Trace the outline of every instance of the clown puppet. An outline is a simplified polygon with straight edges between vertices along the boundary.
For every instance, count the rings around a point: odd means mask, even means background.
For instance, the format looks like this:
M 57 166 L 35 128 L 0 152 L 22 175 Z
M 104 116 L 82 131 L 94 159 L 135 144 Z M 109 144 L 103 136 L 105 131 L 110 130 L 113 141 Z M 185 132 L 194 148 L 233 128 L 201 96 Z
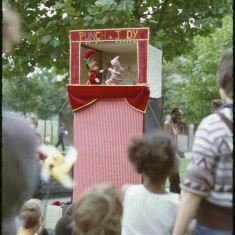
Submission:
M 84 52 L 84 57 L 88 70 L 89 70 L 88 75 L 88 80 L 87 84 L 101 84 L 102 80 L 102 74 L 104 70 L 99 70 L 96 61 L 94 59 L 94 55 L 96 52 L 96 51 L 92 49 L 89 49 Z

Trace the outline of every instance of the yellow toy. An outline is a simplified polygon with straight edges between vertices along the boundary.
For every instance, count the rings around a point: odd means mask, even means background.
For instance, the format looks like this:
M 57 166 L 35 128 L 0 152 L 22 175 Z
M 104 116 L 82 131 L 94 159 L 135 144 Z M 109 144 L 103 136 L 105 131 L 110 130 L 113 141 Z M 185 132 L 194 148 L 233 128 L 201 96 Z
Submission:
M 73 181 L 71 177 L 68 174 L 76 160 L 77 160 L 77 150 L 73 147 L 72 146 L 68 149 L 67 153 L 64 157 L 61 152 L 57 150 L 54 146 L 46 145 L 41 145 L 38 147 L 38 151 L 45 155 L 46 157 L 42 166 L 41 173 L 41 179 L 45 181 L 45 182 L 49 182 L 50 176 L 51 175 L 62 184 L 65 188 L 72 189 L 73 187 Z

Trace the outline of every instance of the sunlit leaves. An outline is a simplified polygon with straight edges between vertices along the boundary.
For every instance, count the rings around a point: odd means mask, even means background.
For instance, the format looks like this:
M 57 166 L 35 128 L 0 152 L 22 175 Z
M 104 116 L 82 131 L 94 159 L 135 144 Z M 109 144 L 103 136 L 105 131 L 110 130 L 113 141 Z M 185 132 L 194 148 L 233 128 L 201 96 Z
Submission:
M 174 63 L 164 65 L 164 85 L 165 109 L 166 113 L 169 113 L 170 107 L 179 106 L 185 111 L 183 119 L 184 123 L 191 123 L 198 124 L 210 111 L 209 107 L 213 99 L 219 98 L 218 88 L 216 86 L 216 74 L 220 57 L 224 49 L 232 46 L 233 38 L 232 39 L 233 31 L 233 24 L 232 17 L 228 16 L 223 19 L 223 27 L 215 29 L 214 33 L 206 37 L 196 36 L 193 41 L 193 47 L 192 52 L 178 58 L 174 60 Z M 165 78 L 171 73 L 177 73 L 182 75 L 182 77 L 186 79 L 183 83 L 176 84 L 172 84 L 170 80 Z
M 47 36 L 43 36 L 41 39 L 41 40 L 43 44 L 47 44 L 50 40 L 51 39 L 51 35 L 46 35 Z
M 170 1 L 164 6 L 167 1 L 162 1 L 150 0 L 146 1 L 140 0 L 89 0 L 83 1 L 79 0 L 62 0 L 22 1 L 8 0 L 11 6 L 15 8 L 20 14 L 22 18 L 23 42 L 17 45 L 15 50 L 11 52 L 15 65 L 14 69 L 11 70 L 11 74 L 7 71 L 2 71 L 9 79 L 13 74 L 15 75 L 23 73 L 25 77 L 33 68 L 26 65 L 22 66 L 21 61 L 29 58 L 34 61 L 34 64 L 41 68 L 49 68 L 56 67 L 59 74 L 68 73 L 69 65 L 69 31 L 79 29 L 121 28 L 140 27 L 150 27 L 150 44 L 163 51 L 163 55 L 165 60 L 169 61 L 192 50 L 194 46 L 193 39 L 196 36 L 207 36 L 214 32 L 217 27 L 221 27 L 223 15 L 228 15 L 232 13 L 232 2 L 221 0 L 197 0 L 184 1 L 180 0 Z M 7 63 L 6 59 L 3 63 Z M 49 56 L 51 50 L 53 51 Z

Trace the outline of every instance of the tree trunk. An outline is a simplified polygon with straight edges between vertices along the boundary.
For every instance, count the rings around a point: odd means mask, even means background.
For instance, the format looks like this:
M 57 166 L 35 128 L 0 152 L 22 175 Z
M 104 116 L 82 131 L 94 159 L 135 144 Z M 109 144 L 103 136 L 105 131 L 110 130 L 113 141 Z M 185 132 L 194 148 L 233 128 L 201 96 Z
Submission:
M 47 123 L 45 119 L 44 122 L 44 134 L 43 143 L 45 143 L 47 131 Z
M 51 136 L 50 140 L 51 138 L 51 143 L 53 143 L 53 121 L 51 116 L 51 134 L 50 138 Z

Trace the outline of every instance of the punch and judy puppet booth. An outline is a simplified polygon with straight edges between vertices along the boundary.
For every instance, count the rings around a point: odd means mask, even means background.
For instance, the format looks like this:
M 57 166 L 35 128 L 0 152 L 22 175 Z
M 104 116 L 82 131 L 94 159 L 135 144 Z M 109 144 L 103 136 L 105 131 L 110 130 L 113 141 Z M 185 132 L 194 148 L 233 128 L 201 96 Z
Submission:
M 104 182 L 110 182 L 116 186 L 117 190 L 120 190 L 121 186 L 128 183 L 133 184 L 141 183 L 141 176 L 135 173 L 128 161 L 126 152 L 129 141 L 132 136 L 143 134 L 144 114 L 147 108 L 149 97 L 153 94 L 162 96 L 158 90 L 161 85 L 154 76 L 155 81 L 148 81 L 148 65 L 152 64 L 152 69 L 157 70 L 159 65 L 161 69 L 161 59 L 152 56 L 152 61 L 148 61 L 149 53 L 152 49 L 148 43 L 149 37 L 149 28 L 131 28 L 129 29 L 110 29 L 88 30 L 75 30 L 70 32 L 70 82 L 67 86 L 68 96 L 74 114 L 73 127 L 73 143 L 78 151 L 78 159 L 74 166 L 73 176 L 76 185 L 73 189 L 73 201 L 75 201 L 82 191 L 93 184 Z M 116 83 L 110 80 L 115 72 L 120 82 Z M 118 64 L 119 70 L 114 67 Z M 161 71 L 156 72 L 161 74 Z

